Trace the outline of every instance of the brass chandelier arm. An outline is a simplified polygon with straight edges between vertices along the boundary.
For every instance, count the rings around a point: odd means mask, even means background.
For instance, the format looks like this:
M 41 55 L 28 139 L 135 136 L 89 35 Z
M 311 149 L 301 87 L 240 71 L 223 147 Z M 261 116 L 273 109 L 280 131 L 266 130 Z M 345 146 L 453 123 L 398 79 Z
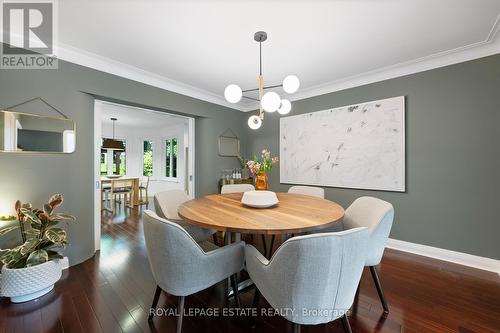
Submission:
M 242 98 L 243 98 L 255 101 L 261 101 L 259 99 L 251 97 L 246 96 L 242 96 Z
M 275 88 L 283 87 L 283 84 L 277 84 L 279 85 L 266 86 L 262 87 L 263 90 Z M 242 90 L 243 93 L 247 92 L 258 91 L 259 89 L 260 88 L 256 88 L 252 89 Z

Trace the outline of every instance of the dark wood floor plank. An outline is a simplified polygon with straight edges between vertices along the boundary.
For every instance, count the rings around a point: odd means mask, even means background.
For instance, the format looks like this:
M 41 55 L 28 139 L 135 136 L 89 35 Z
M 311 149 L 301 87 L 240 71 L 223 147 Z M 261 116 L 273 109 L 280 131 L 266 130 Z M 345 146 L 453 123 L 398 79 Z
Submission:
M 61 310 L 59 306 L 61 304 L 56 300 L 57 292 L 54 292 L 55 296 L 51 301 L 41 308 L 41 313 L 43 329 L 43 332 L 50 333 L 62 333 L 63 331 L 62 325 L 59 318 Z M 51 295 L 46 295 L 49 296 Z
M 85 295 L 79 295 L 81 296 L 74 297 L 73 300 L 75 306 L 78 310 L 77 315 L 78 313 L 78 318 L 82 327 L 85 332 L 102 332 L 101 327 L 94 311 Z

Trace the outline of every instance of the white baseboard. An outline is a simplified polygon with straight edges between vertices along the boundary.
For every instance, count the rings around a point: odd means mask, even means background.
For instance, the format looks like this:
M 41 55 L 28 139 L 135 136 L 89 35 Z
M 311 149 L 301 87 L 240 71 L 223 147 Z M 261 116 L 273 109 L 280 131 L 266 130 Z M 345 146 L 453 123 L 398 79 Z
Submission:
M 469 254 L 443 249 L 430 246 L 413 243 L 394 239 L 389 239 L 386 247 L 393 249 L 433 258 L 475 268 L 494 272 L 500 275 L 500 260 L 477 256 Z

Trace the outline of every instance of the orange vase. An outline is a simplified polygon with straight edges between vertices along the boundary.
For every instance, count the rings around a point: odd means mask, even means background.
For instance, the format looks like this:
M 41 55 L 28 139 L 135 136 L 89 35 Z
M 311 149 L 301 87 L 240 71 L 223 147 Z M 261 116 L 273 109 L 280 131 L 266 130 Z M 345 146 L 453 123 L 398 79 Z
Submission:
M 267 190 L 269 189 L 268 178 L 266 173 L 264 172 L 261 173 L 256 176 L 255 185 L 255 189 L 258 190 Z

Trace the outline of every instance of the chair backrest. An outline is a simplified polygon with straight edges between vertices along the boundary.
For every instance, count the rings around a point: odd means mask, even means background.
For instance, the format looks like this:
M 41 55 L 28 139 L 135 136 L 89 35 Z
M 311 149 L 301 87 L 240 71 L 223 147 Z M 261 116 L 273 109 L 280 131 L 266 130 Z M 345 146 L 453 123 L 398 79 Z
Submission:
M 289 188 L 288 193 L 291 193 L 300 194 L 318 197 L 323 198 L 325 197 L 325 193 L 324 189 L 319 187 L 305 186 L 293 186 Z
M 147 189 L 149 185 L 150 179 L 150 177 L 149 176 L 145 176 L 141 178 L 141 186 L 142 186 Z
M 279 272 L 274 278 L 280 280 L 273 286 L 258 286 L 262 293 L 273 307 L 278 309 L 295 308 L 294 314 L 289 313 L 287 319 L 299 324 L 317 324 L 332 321 L 342 316 L 352 306 L 364 265 L 368 239 L 368 232 L 365 227 L 334 233 L 324 233 L 295 237 L 288 240 L 279 248 L 271 259 L 269 268 Z M 312 311 L 303 313 L 303 309 Z M 327 310 L 320 313 L 314 311 Z
M 370 234 L 370 243 L 366 263 L 367 266 L 371 266 L 378 265 L 381 261 L 388 238 L 392 227 L 394 216 L 394 208 L 390 203 L 380 199 L 372 197 L 361 197 L 357 199 L 346 209 L 343 221 L 344 228 L 348 229 L 360 227 L 368 227 Z
M 178 296 L 185 296 L 200 289 L 197 283 L 198 275 L 204 273 L 199 271 L 201 257 L 205 255 L 205 253 L 192 237 L 179 225 L 161 218 L 151 211 L 147 209 L 144 213 L 144 229 L 145 241 L 149 260 L 153 276 L 158 285 L 166 292 Z
M 227 184 L 222 186 L 221 190 L 221 194 L 234 193 L 252 191 L 256 190 L 254 186 L 250 184 Z
M 184 191 L 176 189 L 177 190 L 171 190 L 159 192 L 154 195 L 154 201 L 156 214 L 161 217 L 166 219 L 170 219 L 177 220 L 181 219 L 178 214 L 178 209 L 181 204 L 185 202 L 191 200 Z

